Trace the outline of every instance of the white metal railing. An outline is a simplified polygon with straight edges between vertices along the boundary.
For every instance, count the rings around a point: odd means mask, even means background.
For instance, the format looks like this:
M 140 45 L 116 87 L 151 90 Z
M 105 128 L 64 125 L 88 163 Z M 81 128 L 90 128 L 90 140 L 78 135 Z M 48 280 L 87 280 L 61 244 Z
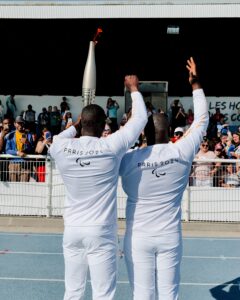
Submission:
M 183 199 L 183 203 L 186 207 L 185 214 L 187 220 L 204 221 L 240 222 L 240 160 L 226 159 L 209 159 L 207 160 L 194 160 L 191 173 L 189 178 L 188 195 L 189 199 Z
M 19 163 L 19 166 L 11 166 L 13 161 L 16 157 L 9 155 L 0 155 L 0 215 L 23 216 L 63 216 L 64 208 L 65 189 L 60 175 L 53 160 L 48 157 L 40 155 L 30 155 L 25 157 L 23 162 Z M 189 178 L 189 183 L 183 195 L 182 204 L 182 220 L 187 221 L 210 221 L 233 222 L 240 222 L 240 160 L 233 160 L 219 159 L 217 160 L 194 160 Z M 124 219 L 125 215 L 126 195 L 123 190 L 121 184 L 121 180 L 119 180 L 117 193 L 118 211 L 118 218 Z

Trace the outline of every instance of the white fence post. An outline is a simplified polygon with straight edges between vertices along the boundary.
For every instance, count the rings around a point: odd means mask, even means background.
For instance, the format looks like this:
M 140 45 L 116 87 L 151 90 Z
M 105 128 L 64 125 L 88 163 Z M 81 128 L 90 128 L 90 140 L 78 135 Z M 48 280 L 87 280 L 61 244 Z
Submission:
M 47 193 L 47 212 L 46 216 L 49 217 L 51 217 L 52 213 L 52 162 L 49 156 L 47 156 L 46 159 L 46 175 Z
M 188 222 L 190 221 L 190 198 L 191 198 L 189 185 L 187 185 L 186 190 L 186 196 L 187 194 L 186 202 L 186 206 L 185 217 L 185 221 Z

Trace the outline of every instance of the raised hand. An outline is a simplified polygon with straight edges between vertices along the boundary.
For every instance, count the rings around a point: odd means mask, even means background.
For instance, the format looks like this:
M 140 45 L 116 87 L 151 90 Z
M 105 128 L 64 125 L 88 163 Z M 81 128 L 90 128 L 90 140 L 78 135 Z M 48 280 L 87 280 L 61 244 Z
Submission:
M 127 75 L 126 77 L 125 75 L 125 79 L 124 83 L 126 88 L 131 92 L 138 91 L 138 87 L 139 81 L 137 76 L 135 75 Z
M 196 65 L 194 61 L 193 57 L 189 57 L 191 58 L 187 60 L 187 63 L 186 68 L 188 69 L 189 73 L 189 82 L 191 85 L 196 84 L 200 85 L 199 84 L 199 79 L 197 74 Z

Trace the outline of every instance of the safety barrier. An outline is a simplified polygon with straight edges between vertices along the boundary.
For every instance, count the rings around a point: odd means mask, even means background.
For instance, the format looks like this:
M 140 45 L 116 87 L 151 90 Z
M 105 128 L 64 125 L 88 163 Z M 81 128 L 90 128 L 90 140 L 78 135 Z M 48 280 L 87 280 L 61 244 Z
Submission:
M 64 212 L 65 189 L 60 175 L 53 160 L 49 157 L 38 155 L 30 155 L 25 157 L 24 161 L 18 162 L 14 161 L 16 157 L 9 155 L 0 155 L 0 215 L 21 216 L 62 216 Z M 182 220 L 187 221 L 199 221 L 240 222 L 240 160 L 228 160 L 194 160 L 189 178 L 189 184 L 184 192 L 182 202 Z M 124 219 L 125 215 L 126 195 L 123 190 L 121 184 L 121 179 L 119 179 L 117 192 L 118 214 L 118 219 Z

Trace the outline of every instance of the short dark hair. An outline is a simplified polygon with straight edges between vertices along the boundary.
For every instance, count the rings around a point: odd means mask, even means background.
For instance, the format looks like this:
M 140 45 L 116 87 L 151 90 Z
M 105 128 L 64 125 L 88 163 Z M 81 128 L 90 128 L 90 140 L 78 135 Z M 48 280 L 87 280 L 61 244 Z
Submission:
M 81 122 L 82 128 L 86 129 L 90 129 L 98 127 L 100 127 L 104 128 L 106 119 L 107 118 L 105 112 L 103 108 L 98 105 L 94 104 L 90 104 L 83 108 L 81 116 Z
M 168 136 L 169 127 L 169 123 L 167 118 L 164 114 L 158 113 L 154 113 L 148 117 L 148 121 L 145 127 L 144 132 L 145 135 L 147 140 L 147 144 L 148 146 L 153 145 L 160 142 Z

